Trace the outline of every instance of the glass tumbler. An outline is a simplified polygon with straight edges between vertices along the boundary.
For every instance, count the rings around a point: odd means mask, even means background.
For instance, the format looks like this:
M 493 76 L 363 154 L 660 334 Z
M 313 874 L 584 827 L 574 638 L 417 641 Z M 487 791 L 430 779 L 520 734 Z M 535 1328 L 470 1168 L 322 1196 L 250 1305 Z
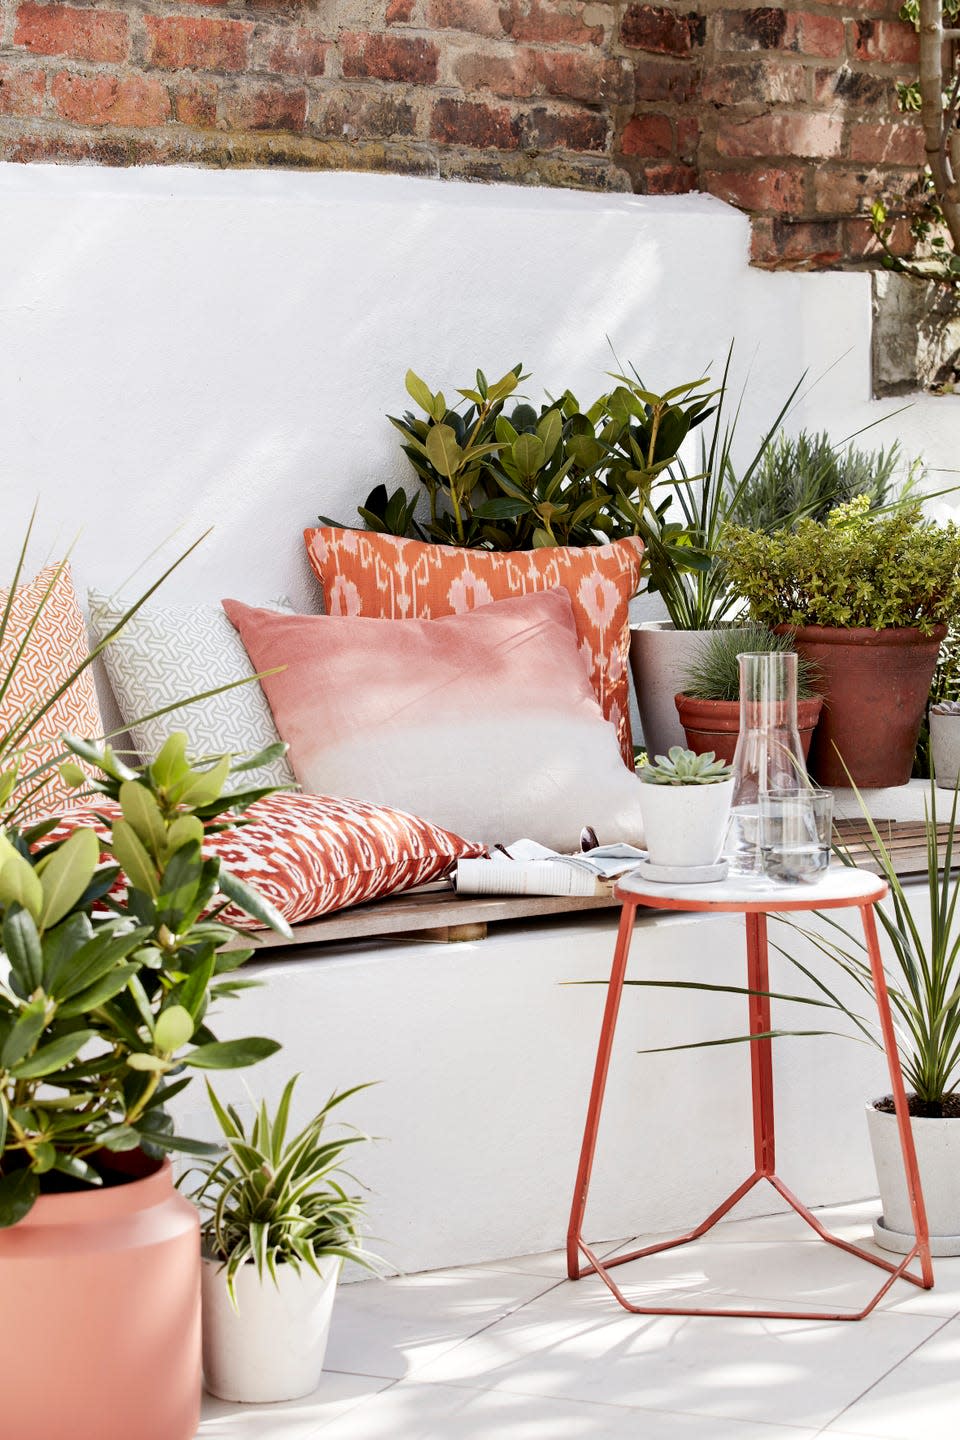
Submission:
M 803 791 L 771 791 L 761 794 L 759 801 L 759 842 L 764 873 L 766 877 L 782 883 L 815 882 L 829 866 L 832 835 L 833 794 L 828 791 L 811 789 Z

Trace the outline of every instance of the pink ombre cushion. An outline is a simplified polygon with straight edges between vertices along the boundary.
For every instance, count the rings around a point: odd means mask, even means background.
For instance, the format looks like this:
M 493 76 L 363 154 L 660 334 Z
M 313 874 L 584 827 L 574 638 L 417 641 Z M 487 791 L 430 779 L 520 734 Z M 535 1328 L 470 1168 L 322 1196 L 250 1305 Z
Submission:
M 351 616 L 290 616 L 224 600 L 225 612 L 236 626 L 257 672 L 286 667 L 261 682 L 300 784 L 307 792 L 340 794 L 408 811 L 488 844 L 529 837 L 559 849 L 576 849 L 582 825 L 592 825 L 601 840 L 640 840 L 636 776 L 623 766 L 615 727 L 603 717 L 582 660 L 569 595 L 559 589 L 512 598 L 435 620 L 383 620 Z

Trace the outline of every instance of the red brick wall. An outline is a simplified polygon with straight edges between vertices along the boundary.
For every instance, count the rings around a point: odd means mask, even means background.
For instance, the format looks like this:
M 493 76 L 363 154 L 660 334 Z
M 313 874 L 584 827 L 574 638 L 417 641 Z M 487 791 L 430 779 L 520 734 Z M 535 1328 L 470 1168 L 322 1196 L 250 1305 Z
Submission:
M 178 163 L 362 169 L 659 194 L 705 189 L 751 212 L 755 263 L 787 266 L 858 263 L 870 248 L 865 215 L 876 193 L 901 197 L 915 180 L 922 150 L 917 126 L 896 113 L 895 82 L 910 72 L 916 47 L 912 31 L 896 18 L 897 0 L 821 0 L 802 9 L 745 9 L 713 0 L 690 5 L 611 4 L 577 0 L 110 0 L 67 4 L 0 0 L 0 158 L 117 164 Z

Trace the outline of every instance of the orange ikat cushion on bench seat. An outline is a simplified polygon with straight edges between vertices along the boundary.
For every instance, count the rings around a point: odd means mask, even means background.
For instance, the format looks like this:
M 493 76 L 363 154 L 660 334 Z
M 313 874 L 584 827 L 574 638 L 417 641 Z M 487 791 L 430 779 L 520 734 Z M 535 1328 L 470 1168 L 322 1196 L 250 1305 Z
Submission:
M 250 823 L 206 836 L 204 853 L 218 856 L 229 871 L 264 895 L 290 924 L 306 921 L 343 908 L 397 893 L 440 877 L 458 858 L 482 856 L 486 849 L 412 814 L 347 798 L 282 791 L 253 803 L 245 813 Z M 89 809 L 72 811 L 42 842 L 46 846 L 84 825 L 106 833 L 95 812 L 118 818 L 121 808 L 111 800 L 98 798 Z M 240 929 L 260 929 L 260 922 L 229 907 L 223 918 Z
M 581 655 L 604 717 L 614 724 L 624 762 L 633 768 L 628 702 L 629 601 L 639 587 L 644 546 L 638 538 L 590 547 L 552 547 L 527 551 L 497 552 L 426 543 L 376 533 L 321 526 L 304 532 L 309 561 L 322 586 L 326 611 L 331 615 L 424 620 L 459 614 L 496 601 L 555 588 L 564 589 L 570 596 Z

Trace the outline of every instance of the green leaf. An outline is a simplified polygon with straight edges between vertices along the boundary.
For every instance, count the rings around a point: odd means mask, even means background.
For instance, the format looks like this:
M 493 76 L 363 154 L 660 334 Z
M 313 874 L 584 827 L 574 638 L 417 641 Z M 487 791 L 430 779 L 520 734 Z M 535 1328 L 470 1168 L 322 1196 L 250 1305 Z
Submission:
M 138 1130 L 140 1139 L 161 1150 L 178 1152 L 201 1158 L 217 1157 L 223 1153 L 223 1147 L 216 1143 L 200 1141 L 174 1133 L 153 1130 L 139 1125 Z
M 202 870 L 202 858 L 200 845 L 194 840 L 180 847 L 165 866 L 156 900 L 159 920 L 175 929 L 196 898 Z
M 28 1059 L 24 1059 L 9 1067 L 12 1073 L 19 1079 L 33 1079 L 48 1075 L 64 1067 L 74 1060 L 86 1043 L 95 1037 L 96 1031 L 86 1029 L 77 1031 L 61 1036 L 39 1049 Z
M 3 947 L 14 973 L 21 983 L 25 994 L 30 995 L 41 986 L 43 975 L 43 955 L 40 938 L 35 921 L 29 911 L 15 905 L 9 908 L 4 919 L 2 929 Z
M 88 783 L 90 778 L 84 770 L 74 762 L 67 761 L 59 767 L 59 774 L 65 785 L 72 789 L 79 789 Z
M 151 854 L 156 855 L 161 851 L 167 841 L 166 828 L 154 795 L 143 783 L 136 781 L 126 781 L 121 784 L 118 796 L 124 818 L 130 825 Z
M 125 989 L 129 980 L 138 973 L 140 966 L 136 964 L 120 964 L 68 1001 L 58 1005 L 57 1016 L 62 1019 L 72 1018 L 88 1014 L 103 1005 Z
M 163 1009 L 157 1019 L 153 1038 L 156 1049 L 167 1054 L 173 1054 L 189 1041 L 194 1032 L 195 1026 L 194 1020 L 189 1011 L 181 1005 L 175 1004 Z
M 142 1052 L 134 1052 L 126 1056 L 126 1063 L 129 1068 L 136 1071 L 153 1072 L 165 1072 L 170 1066 L 170 1062 L 158 1056 Z
M 43 901 L 40 917 L 40 929 L 52 928 L 70 911 L 87 889 L 100 861 L 101 846 L 99 838 L 93 829 L 83 828 L 74 831 L 44 862 L 40 873 Z
M 42 983 L 48 994 L 54 995 L 72 958 L 94 934 L 88 915 L 76 912 L 55 928 L 46 932 L 42 939 L 43 969 Z
M 98 981 L 134 951 L 150 933 L 146 926 L 116 933 L 103 929 L 73 954 L 58 975 L 55 988 L 51 992 L 55 997 L 65 1001 L 71 999 Z
M 130 824 L 126 820 L 118 819 L 113 823 L 111 849 L 131 885 L 155 899 L 160 891 L 155 868 L 143 844 Z
M 39 1194 L 39 1181 L 36 1174 L 29 1170 L 19 1170 L 0 1178 L 0 1228 L 6 1228 L 16 1224 L 28 1214 Z
M 248 1037 L 243 1039 L 212 1043 L 199 1046 L 181 1058 L 190 1066 L 203 1069 L 226 1069 L 239 1068 L 257 1063 L 276 1053 L 282 1047 L 276 1041 L 261 1037 Z
M 228 871 L 222 869 L 219 876 L 219 889 L 235 904 L 252 916 L 287 938 L 292 938 L 293 930 L 272 903 L 250 886 Z
M 127 1124 L 118 1124 L 98 1133 L 97 1138 L 100 1144 L 111 1151 L 118 1152 L 128 1151 L 139 1148 L 141 1137 L 137 1130 Z
M 0 856 L 0 900 L 4 905 L 19 904 L 38 921 L 43 904 L 43 890 L 39 879 L 32 865 L 6 841 L 6 837 L 0 837 L 4 843 Z
M 529 480 L 539 472 L 545 462 L 545 445 L 536 435 L 521 434 L 510 448 L 511 460 L 522 478 Z
M 9 1069 L 31 1051 L 43 1032 L 47 1022 L 45 1001 L 39 998 L 22 1009 L 17 1020 L 11 1028 L 0 1052 L 0 1066 Z
M 168 788 L 183 779 L 190 769 L 186 757 L 187 735 L 183 732 L 174 732 L 168 738 L 158 754 L 151 764 L 150 769 L 156 784 L 162 788 Z
M 407 392 L 418 406 L 429 414 L 433 410 L 434 396 L 426 384 L 412 369 L 408 369 L 405 378 L 405 387 Z
M 230 756 L 224 756 L 208 770 L 193 772 L 190 778 L 173 789 L 177 803 L 194 806 L 204 806 L 216 801 L 220 796 L 230 771 Z
M 452 479 L 459 471 L 463 462 L 463 453 L 458 443 L 454 430 L 448 425 L 441 423 L 432 427 L 428 433 L 425 445 L 427 455 L 431 463 L 437 471 L 448 479 Z
M 537 427 L 537 434 L 543 445 L 545 460 L 549 460 L 561 439 L 563 426 L 562 418 L 558 409 L 550 409 L 541 419 Z

